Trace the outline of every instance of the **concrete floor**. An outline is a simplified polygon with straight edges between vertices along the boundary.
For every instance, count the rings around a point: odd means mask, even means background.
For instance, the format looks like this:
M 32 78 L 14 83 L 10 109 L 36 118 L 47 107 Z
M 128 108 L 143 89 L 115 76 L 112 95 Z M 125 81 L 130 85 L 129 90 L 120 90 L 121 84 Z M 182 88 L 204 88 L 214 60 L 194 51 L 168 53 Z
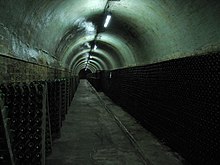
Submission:
M 53 145 L 53 153 L 47 158 L 46 163 L 48 165 L 142 165 L 146 164 L 159 165 L 179 165 L 183 164 L 181 158 L 167 147 L 161 144 L 147 131 L 133 118 L 119 107 L 112 103 L 111 100 L 102 93 L 97 93 L 86 80 L 81 80 L 65 121 L 64 121 L 62 129 L 61 138 L 55 141 Z

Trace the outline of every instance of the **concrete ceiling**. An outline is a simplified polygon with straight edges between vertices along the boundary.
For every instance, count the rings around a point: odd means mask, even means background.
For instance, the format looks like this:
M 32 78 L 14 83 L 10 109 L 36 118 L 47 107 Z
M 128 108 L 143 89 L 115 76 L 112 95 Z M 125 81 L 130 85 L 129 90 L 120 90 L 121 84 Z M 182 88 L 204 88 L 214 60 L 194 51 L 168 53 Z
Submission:
M 109 1 L 109 6 L 108 11 L 112 12 L 112 18 L 108 27 L 103 31 L 99 32 L 96 43 L 98 47 L 92 54 L 91 64 L 89 66 L 90 70 L 93 71 L 106 69 L 106 70 L 139 65 L 148 64 L 160 61 L 189 56 L 208 51 L 219 50 L 220 46 L 220 9 L 220 1 L 194 0 L 159 0 L 155 1 L 151 0 L 121 0 L 119 1 Z M 0 0 L 0 53 L 26 60 L 72 69 L 77 73 L 85 66 L 86 54 L 90 52 L 90 46 L 97 32 L 103 24 L 105 18 L 104 9 L 108 0 L 39 0 L 37 1 L 23 0 L 16 1 L 12 0 Z

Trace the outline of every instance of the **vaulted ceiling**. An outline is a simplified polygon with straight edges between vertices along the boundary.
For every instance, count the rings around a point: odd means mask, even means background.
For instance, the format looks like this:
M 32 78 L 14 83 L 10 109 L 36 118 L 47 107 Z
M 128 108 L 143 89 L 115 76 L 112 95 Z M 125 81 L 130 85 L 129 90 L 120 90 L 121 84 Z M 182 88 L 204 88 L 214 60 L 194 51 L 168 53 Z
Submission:
M 108 70 L 125 67 L 148 64 L 160 61 L 183 57 L 220 49 L 220 4 L 218 1 L 196 0 L 113 0 L 109 1 L 105 0 L 39 0 L 35 1 L 25 0 L 0 0 L 0 53 L 26 60 L 61 67 L 68 68 L 78 73 L 81 69 L 85 68 L 89 55 L 90 57 L 88 68 L 94 72 L 97 70 Z M 107 28 L 102 28 L 106 17 L 106 12 L 111 12 L 112 16 L 111 20 Z M 92 50 L 94 41 L 96 42 L 97 50 Z

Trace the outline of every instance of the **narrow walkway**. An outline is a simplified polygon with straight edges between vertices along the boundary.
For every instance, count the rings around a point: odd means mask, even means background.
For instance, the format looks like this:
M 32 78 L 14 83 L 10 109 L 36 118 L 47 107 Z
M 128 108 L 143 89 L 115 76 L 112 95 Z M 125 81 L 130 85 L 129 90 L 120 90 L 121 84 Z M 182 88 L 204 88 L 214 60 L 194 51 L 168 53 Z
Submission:
M 62 133 L 61 138 L 55 141 L 53 147 L 53 153 L 48 157 L 46 161 L 46 165 L 142 165 L 146 164 L 140 153 L 137 149 L 118 125 L 113 117 L 111 116 L 100 102 L 95 92 L 86 80 L 81 80 L 73 101 L 70 108 L 67 116 L 62 128 Z M 172 163 L 168 161 L 169 165 L 178 164 L 175 159 Z M 155 153 L 151 154 L 155 157 Z M 149 134 L 148 137 L 147 141 L 149 141 Z M 152 137 L 150 140 L 152 141 Z

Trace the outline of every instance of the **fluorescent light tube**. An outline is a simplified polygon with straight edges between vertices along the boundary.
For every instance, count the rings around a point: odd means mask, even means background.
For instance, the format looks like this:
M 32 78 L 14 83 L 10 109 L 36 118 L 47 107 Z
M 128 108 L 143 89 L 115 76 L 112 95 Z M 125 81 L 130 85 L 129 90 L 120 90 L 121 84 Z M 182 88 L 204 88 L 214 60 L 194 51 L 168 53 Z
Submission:
M 98 49 L 97 48 L 97 45 L 94 45 L 94 50 Z
M 104 27 L 106 28 L 108 25 L 111 19 L 111 15 L 109 14 L 108 14 L 105 21 Z

